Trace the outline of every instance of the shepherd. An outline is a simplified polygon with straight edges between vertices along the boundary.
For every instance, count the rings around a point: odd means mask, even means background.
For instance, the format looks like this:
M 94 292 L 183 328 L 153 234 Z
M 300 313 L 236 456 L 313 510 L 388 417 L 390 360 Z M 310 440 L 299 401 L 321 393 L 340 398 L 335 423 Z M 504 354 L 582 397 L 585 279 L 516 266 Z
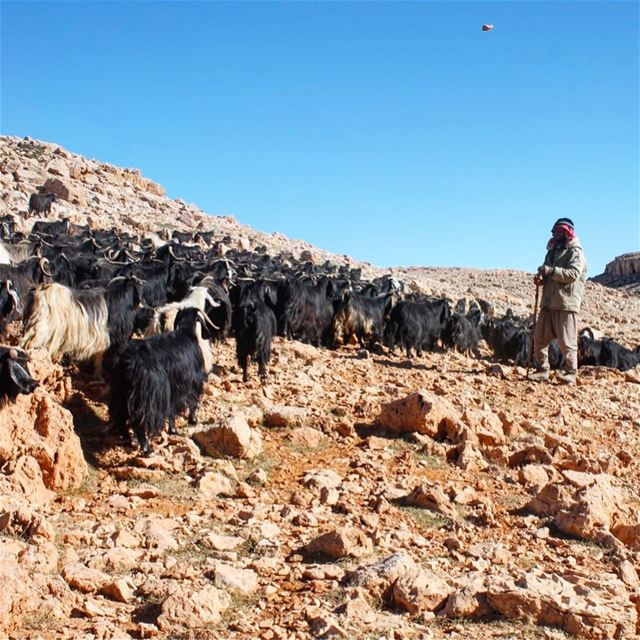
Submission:
M 549 345 L 553 339 L 557 339 L 560 350 L 565 359 L 564 372 L 560 377 L 560 381 L 566 384 L 576 384 L 578 359 L 577 354 L 577 323 L 583 295 L 587 269 L 587 264 L 582 247 L 576 234 L 573 221 L 568 218 L 560 218 L 554 224 L 551 232 L 552 236 L 547 245 L 547 252 L 543 263 L 538 269 L 534 282 L 537 286 L 542 285 L 542 295 L 539 314 L 535 325 L 534 336 L 534 354 L 538 369 L 528 377 L 535 381 L 545 381 L 549 379 L 549 360 L 548 353 Z

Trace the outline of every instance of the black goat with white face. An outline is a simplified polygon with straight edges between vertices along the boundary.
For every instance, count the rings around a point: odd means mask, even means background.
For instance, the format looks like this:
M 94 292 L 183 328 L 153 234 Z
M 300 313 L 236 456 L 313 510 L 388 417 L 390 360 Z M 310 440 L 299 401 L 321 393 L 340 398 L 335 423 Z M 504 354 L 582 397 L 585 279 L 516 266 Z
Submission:
M 128 427 L 132 429 L 145 456 L 151 453 L 150 439 L 159 434 L 168 422 L 170 433 L 175 433 L 175 419 L 184 409 L 188 411 L 190 424 L 195 423 L 195 413 L 207 375 L 212 366 L 212 355 L 207 339 L 209 335 L 205 316 L 195 307 L 180 310 L 176 318 L 174 331 L 160 334 L 141 340 L 132 340 L 117 357 L 112 381 L 109 408 L 112 425 L 115 431 L 123 436 L 126 442 L 130 442 Z
M 28 358 L 24 352 L 13 348 L 0 346 L 0 407 L 7 402 L 15 400 L 19 394 L 31 394 L 39 384 L 31 377 L 27 364 Z
M 32 257 L 14 266 L 10 265 L 0 265 L 0 288 L 5 290 L 4 296 L 0 293 L 0 335 L 6 326 L 10 320 L 19 318 L 25 308 L 29 305 L 34 290 L 38 284 L 51 282 L 52 276 L 47 258 Z
M 269 376 L 267 367 L 271 357 L 271 349 L 272 341 L 277 329 L 277 323 L 275 314 L 267 302 L 273 300 L 274 293 L 271 287 L 262 283 L 255 283 L 243 288 L 238 296 L 238 301 L 233 311 L 232 320 L 232 325 L 236 341 L 236 356 L 243 373 L 243 381 L 248 382 L 248 369 L 249 359 L 253 358 L 257 363 L 260 378 L 265 382 Z

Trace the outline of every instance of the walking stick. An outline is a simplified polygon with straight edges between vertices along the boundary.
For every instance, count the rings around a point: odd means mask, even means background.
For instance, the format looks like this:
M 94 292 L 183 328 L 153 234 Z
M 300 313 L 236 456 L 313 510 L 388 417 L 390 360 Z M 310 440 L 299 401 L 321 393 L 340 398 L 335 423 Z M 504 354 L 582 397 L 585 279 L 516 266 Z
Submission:
M 538 308 L 539 294 L 540 282 L 536 279 L 535 285 L 536 283 L 535 297 L 533 319 L 529 347 L 529 351 L 528 355 L 527 364 L 526 378 L 528 379 L 532 360 L 535 330 L 537 319 Z

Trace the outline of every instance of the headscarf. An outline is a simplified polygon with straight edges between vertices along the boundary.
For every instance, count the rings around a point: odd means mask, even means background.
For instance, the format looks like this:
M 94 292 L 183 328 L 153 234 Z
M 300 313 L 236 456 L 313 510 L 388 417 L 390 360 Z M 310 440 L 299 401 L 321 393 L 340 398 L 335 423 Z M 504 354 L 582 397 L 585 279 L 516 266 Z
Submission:
M 547 244 L 547 250 L 553 249 L 560 244 L 564 244 L 569 241 L 576 237 L 575 230 L 573 226 L 567 223 L 558 221 L 554 225 L 552 229 L 552 233 L 559 229 L 561 230 L 563 235 L 562 239 L 557 239 L 552 236 L 552 237 Z

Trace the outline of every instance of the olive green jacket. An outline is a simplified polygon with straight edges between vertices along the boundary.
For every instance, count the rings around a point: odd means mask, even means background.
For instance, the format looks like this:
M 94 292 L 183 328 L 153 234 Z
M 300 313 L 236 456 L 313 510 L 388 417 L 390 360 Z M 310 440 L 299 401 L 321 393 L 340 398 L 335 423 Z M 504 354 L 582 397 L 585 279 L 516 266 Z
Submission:
M 587 270 L 587 265 L 583 250 L 578 239 L 574 238 L 564 245 L 558 246 L 549 250 L 545 257 L 544 264 L 553 267 L 553 272 L 544 278 L 542 294 L 541 308 L 563 311 L 579 312 L 582 300 Z

